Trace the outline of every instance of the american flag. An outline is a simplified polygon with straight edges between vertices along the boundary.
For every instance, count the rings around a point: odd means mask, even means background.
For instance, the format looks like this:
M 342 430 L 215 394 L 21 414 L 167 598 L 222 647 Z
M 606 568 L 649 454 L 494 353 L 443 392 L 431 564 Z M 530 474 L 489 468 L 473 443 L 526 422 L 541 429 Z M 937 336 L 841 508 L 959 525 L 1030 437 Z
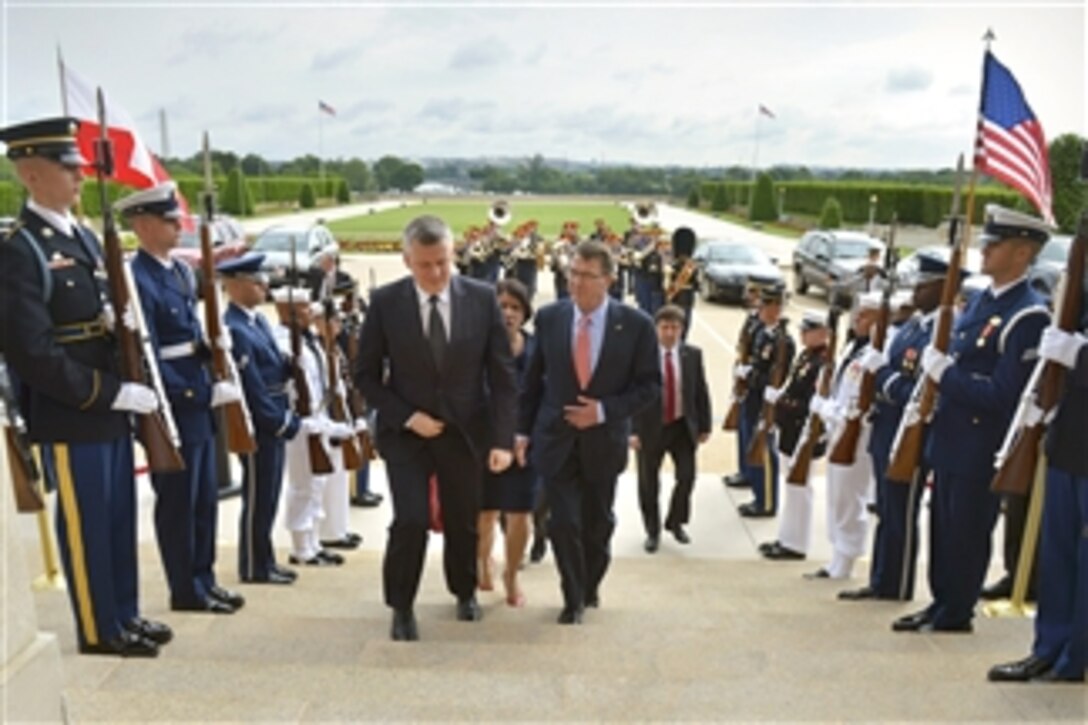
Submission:
M 758 108 L 760 113 L 774 119 L 776 118 L 775 114 L 763 104 L 759 104 Z
M 984 62 L 982 93 L 976 144 L 975 165 L 978 170 L 1006 183 L 1024 194 L 1036 207 L 1048 223 L 1053 223 L 1051 182 L 1046 141 L 1043 129 L 1029 105 L 1018 82 L 1009 70 L 987 50 Z
M 328 104 L 323 101 L 319 100 L 319 111 L 326 113 L 330 115 L 335 116 L 336 114 L 335 110 Z

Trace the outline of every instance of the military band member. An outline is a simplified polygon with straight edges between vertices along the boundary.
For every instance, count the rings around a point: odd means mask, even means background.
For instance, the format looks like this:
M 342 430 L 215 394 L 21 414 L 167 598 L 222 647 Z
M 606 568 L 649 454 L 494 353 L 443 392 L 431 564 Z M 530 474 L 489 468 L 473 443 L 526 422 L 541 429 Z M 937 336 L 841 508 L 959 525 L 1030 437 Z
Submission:
M 983 255 L 982 272 L 991 276 L 992 285 L 973 299 L 956 322 L 948 355 L 928 346 L 921 357 L 924 373 L 937 383 L 940 394 L 925 452 L 934 470 L 934 498 L 931 510 L 930 586 L 935 600 L 925 609 L 897 620 L 892 627 L 897 631 L 971 632 L 973 612 L 990 559 L 992 530 L 996 522 L 999 500 L 990 490 L 994 458 L 1010 422 L 1020 394 L 1037 359 L 1037 348 L 1042 330 L 1050 320 L 1042 298 L 1031 288 L 1026 271 L 1048 236 L 1045 226 L 1035 218 L 988 204 L 985 227 L 980 237 Z
M 750 436 L 754 436 L 759 423 L 765 397 L 776 355 L 776 346 L 781 333 L 778 328 L 785 292 L 781 286 L 764 287 L 761 291 L 759 314 L 762 325 L 753 343 L 753 353 L 749 366 L 743 370 L 747 380 L 747 391 L 742 407 L 741 416 Z M 742 459 L 743 471 L 752 488 L 753 500 L 738 507 L 738 513 L 744 517 L 768 517 L 776 515 L 778 499 L 777 493 L 778 457 L 773 429 L 767 436 L 766 456 L 760 464 L 752 465 L 747 462 L 747 448 Z M 795 344 L 786 332 L 786 363 L 791 363 L 795 353 Z
M 173 636 L 168 626 L 139 617 L 136 539 L 136 504 L 130 413 L 146 414 L 160 407 L 156 392 L 145 385 L 121 381 L 113 332 L 117 316 L 130 325 L 131 312 L 107 313 L 103 251 L 95 234 L 72 217 L 70 209 L 79 199 L 86 161 L 79 152 L 75 140 L 78 120 L 55 117 L 0 129 L 0 136 L 28 198 L 15 226 L 0 245 L 0 330 L 9 372 L 16 379 L 30 441 L 39 445 L 46 473 L 54 479 L 58 493 L 56 532 L 81 653 L 152 657 Z
M 625 255 L 621 239 L 616 235 L 610 233 L 606 238 L 601 241 L 607 245 L 612 254 L 617 273 L 614 280 L 607 293 L 614 299 L 618 301 L 623 301 L 624 280 L 621 271 L 623 260 Z
M 872 470 L 877 483 L 876 497 L 878 522 L 875 532 L 868 585 L 841 592 L 838 598 L 849 601 L 876 599 L 910 601 L 913 597 L 915 570 L 919 543 L 918 516 L 929 468 L 923 458 L 912 482 L 892 482 L 885 477 L 894 440 L 905 408 L 917 383 L 922 353 L 931 340 L 948 265 L 943 259 L 925 252 L 919 252 L 919 278 L 912 292 L 912 302 L 917 312 L 887 337 L 883 352 L 867 347 L 860 360 L 862 367 L 874 373 L 876 391 L 867 451 L 872 461 Z
M 486 242 L 488 252 L 485 258 L 483 267 L 484 275 L 483 279 L 493 285 L 498 281 L 502 258 L 506 241 L 502 236 L 499 226 L 496 222 L 489 220 L 483 232 L 483 238 Z
M 572 257 L 574 253 L 574 244 L 570 235 L 575 233 L 564 230 L 563 234 L 554 243 L 551 250 L 551 268 L 556 300 L 569 298 L 569 274 Z
M 115 204 L 139 239 L 140 246 L 131 263 L 145 322 L 157 359 L 158 367 L 180 437 L 185 469 L 175 473 L 151 473 L 151 482 L 156 494 L 154 517 L 156 536 L 170 591 L 171 609 L 229 614 L 244 605 L 244 598 L 219 586 L 214 573 L 218 500 L 215 427 L 213 408 L 242 399 L 242 390 L 230 380 L 213 383 L 207 364 L 207 348 L 197 310 L 197 288 L 195 276 L 187 265 L 171 259 L 169 251 L 178 245 L 181 214 L 174 182 L 166 182 L 123 198 Z
M 229 303 L 223 318 L 233 338 L 231 347 L 255 429 L 258 448 L 256 452 L 242 456 L 243 494 L 240 522 L 239 553 L 240 579 L 248 583 L 292 584 L 296 578 L 296 572 L 277 564 L 272 543 L 272 529 L 282 488 L 286 442 L 298 436 L 321 432 L 324 428 L 316 418 L 300 418 L 289 407 L 286 385 L 290 375 L 290 362 L 281 351 L 268 320 L 255 308 L 265 300 L 266 280 L 259 270 L 264 254 L 248 253 L 222 263 L 218 267 Z
M 870 336 L 883 302 L 883 296 L 879 291 L 858 293 L 852 321 L 853 335 L 837 361 L 830 397 L 814 401 L 814 409 L 825 422 L 828 431 L 840 432 L 851 415 L 858 415 L 860 427 L 853 464 L 839 464 L 828 461 L 826 474 L 827 492 L 827 530 L 832 549 L 832 559 L 828 565 L 820 568 L 813 574 L 813 578 L 847 579 L 851 577 L 855 562 L 863 554 L 868 538 L 868 505 L 873 476 L 872 461 L 866 453 L 871 428 L 866 411 L 856 410 L 865 369 L 859 361 L 869 347 Z M 832 441 L 838 437 L 833 432 Z
M 1088 660 L 1088 447 L 1084 446 L 1088 417 L 1088 306 L 1082 293 L 1079 332 L 1068 333 L 1055 326 L 1045 329 L 1039 348 L 1040 357 L 1066 367 L 1065 389 L 1056 417 L 1049 425 L 1046 446 L 1048 464 L 1039 556 L 1040 572 L 1034 643 L 1029 656 L 1020 660 L 995 666 L 989 672 L 990 681 L 1019 681 L 1084 682 Z
M 745 291 L 744 304 L 747 310 L 736 352 L 737 360 L 733 369 L 734 378 L 741 380 L 745 379 L 750 369 L 739 362 L 743 354 L 752 357 L 752 350 L 758 333 L 763 325 L 759 314 L 761 286 L 750 282 Z M 750 433 L 743 415 L 738 418 L 736 432 L 738 473 L 722 477 L 726 487 L 737 488 L 748 488 L 752 485 L 746 477 L 744 464 Z M 740 350 L 739 345 L 747 339 L 747 350 Z
M 642 298 L 638 303 L 641 310 L 651 317 L 655 315 L 657 310 L 664 304 L 664 281 L 667 262 L 664 250 L 668 243 L 668 239 L 662 239 L 660 228 L 655 228 L 646 250 L 642 255 L 639 265 L 643 288 Z
M 666 453 L 672 458 L 676 479 L 663 527 L 681 544 L 690 544 L 690 538 L 684 527 L 690 520 L 691 496 L 696 476 L 696 449 L 709 438 L 711 427 L 711 406 L 700 349 L 682 342 L 683 310 L 674 305 L 664 305 L 658 312 L 655 320 L 663 385 L 659 399 L 634 416 L 631 445 L 637 452 L 640 506 L 647 537 L 644 547 L 649 554 L 658 550 L 662 525 L 658 501 L 660 490 L 660 467 Z
M 514 236 L 514 245 L 510 252 L 511 261 L 506 277 L 519 280 L 526 288 L 531 302 L 536 293 L 538 266 L 538 256 L 537 252 L 540 241 L 536 232 L 536 221 L 530 221 L 523 225 Z
M 793 362 L 789 377 L 780 389 L 767 385 L 763 399 L 775 406 L 775 423 L 778 433 L 778 451 L 788 459 L 793 456 L 799 444 L 809 413 L 811 399 L 815 395 L 818 378 L 828 356 L 829 331 L 825 313 L 809 309 L 803 315 L 800 329 L 802 351 Z M 798 560 L 806 558 L 810 543 L 813 495 L 811 485 L 786 485 L 777 541 L 763 543 L 759 550 L 765 558 L 772 560 Z M 814 457 L 823 453 L 822 447 L 814 451 Z

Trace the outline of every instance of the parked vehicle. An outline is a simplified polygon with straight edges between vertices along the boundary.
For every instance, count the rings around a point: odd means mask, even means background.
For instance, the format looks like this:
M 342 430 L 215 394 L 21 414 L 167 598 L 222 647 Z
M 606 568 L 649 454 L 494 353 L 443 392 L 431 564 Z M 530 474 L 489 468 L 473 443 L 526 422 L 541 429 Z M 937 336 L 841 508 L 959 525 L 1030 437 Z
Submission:
M 702 243 L 693 258 L 698 266 L 699 289 L 703 300 L 710 301 L 721 298 L 736 302 L 740 302 L 749 283 L 784 286 L 785 282 L 782 273 L 772 259 L 761 250 L 755 247 L 730 241 L 712 240 Z
M 805 294 L 811 286 L 820 287 L 829 300 L 847 286 L 851 276 L 867 262 L 871 249 L 880 249 L 882 258 L 886 246 L 880 240 L 860 232 L 837 230 L 815 230 L 806 233 L 799 242 L 793 256 L 794 287 L 797 293 Z
M 1033 287 L 1048 299 L 1052 298 L 1059 280 L 1067 267 L 1069 249 L 1072 243 L 1072 236 L 1052 236 L 1040 251 L 1029 273 L 1029 278 Z
M 244 254 L 247 248 L 244 231 L 237 221 L 228 217 L 221 217 L 214 220 L 211 226 L 214 264 L 227 260 Z M 184 231 L 180 233 L 178 246 L 171 250 L 170 256 L 187 264 L 194 272 L 199 290 L 203 288 L 203 275 L 201 267 L 200 216 L 192 215 L 193 231 Z
M 305 284 L 305 275 L 311 264 L 313 258 L 327 251 L 339 252 L 338 242 L 324 225 L 316 224 L 311 226 L 293 225 L 279 225 L 271 227 L 260 234 L 253 243 L 252 250 L 266 255 L 261 269 L 268 275 L 271 287 L 279 287 L 286 283 L 291 262 L 292 239 L 295 245 L 296 264 L 300 274 L 298 284 Z
M 4 236 L 16 225 L 16 220 L 14 217 L 4 216 L 0 218 L 0 236 Z

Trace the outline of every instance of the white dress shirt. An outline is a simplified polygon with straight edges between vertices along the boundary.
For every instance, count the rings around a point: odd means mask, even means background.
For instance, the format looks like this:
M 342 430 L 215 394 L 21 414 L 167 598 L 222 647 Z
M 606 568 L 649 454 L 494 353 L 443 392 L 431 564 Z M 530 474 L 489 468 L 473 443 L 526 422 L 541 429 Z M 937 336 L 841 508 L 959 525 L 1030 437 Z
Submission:
M 662 378 L 662 396 L 661 400 L 662 412 L 664 415 L 666 395 L 665 387 L 666 377 L 665 373 L 666 353 L 671 352 L 673 367 L 675 375 L 675 414 L 677 419 L 684 415 L 682 389 L 682 376 L 679 351 L 681 346 L 677 345 L 672 348 L 667 348 L 659 345 L 659 360 Z
M 445 288 L 437 294 L 438 300 L 437 307 L 444 325 L 446 337 L 448 342 L 451 329 L 451 317 L 450 288 L 448 284 Z M 431 294 L 424 291 L 416 283 L 415 288 L 418 299 L 424 337 L 429 337 L 429 332 L 431 309 Z

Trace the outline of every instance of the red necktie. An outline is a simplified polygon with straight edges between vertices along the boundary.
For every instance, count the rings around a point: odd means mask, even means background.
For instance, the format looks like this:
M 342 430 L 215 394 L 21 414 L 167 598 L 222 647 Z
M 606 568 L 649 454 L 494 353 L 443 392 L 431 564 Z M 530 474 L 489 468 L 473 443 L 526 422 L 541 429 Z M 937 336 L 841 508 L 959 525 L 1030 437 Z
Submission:
M 577 333 L 574 354 L 574 365 L 580 387 L 583 391 L 587 388 L 591 375 L 591 343 L 589 329 L 591 318 L 587 316 L 582 316 Z
M 676 417 L 676 376 L 671 349 L 667 350 L 665 354 L 664 387 L 665 385 L 664 410 L 664 423 L 668 424 L 674 421 Z

